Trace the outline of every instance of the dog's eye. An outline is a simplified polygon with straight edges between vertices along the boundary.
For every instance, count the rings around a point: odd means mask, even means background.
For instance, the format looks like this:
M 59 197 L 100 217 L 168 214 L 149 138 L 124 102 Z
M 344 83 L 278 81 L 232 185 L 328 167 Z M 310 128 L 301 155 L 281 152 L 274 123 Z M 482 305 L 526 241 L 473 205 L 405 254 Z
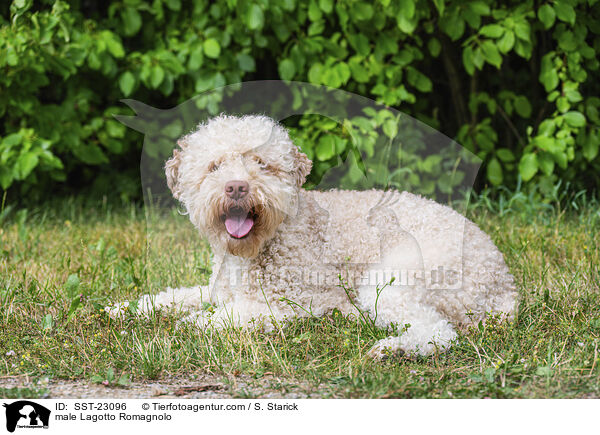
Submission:
M 219 169 L 219 165 L 217 163 L 213 162 L 211 162 L 208 168 L 209 172 L 214 172 Z

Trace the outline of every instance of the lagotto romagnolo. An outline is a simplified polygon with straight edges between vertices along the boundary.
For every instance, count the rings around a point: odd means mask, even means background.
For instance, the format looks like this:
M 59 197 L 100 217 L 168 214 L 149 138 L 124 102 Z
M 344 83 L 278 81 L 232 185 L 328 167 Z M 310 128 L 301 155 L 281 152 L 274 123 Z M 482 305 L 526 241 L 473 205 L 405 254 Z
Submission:
M 398 333 L 376 343 L 368 355 L 378 359 L 392 352 L 406 352 L 426 355 L 449 346 L 456 335 L 455 328 L 485 319 L 486 315 L 500 313 L 510 318 L 515 308 L 516 293 L 514 283 L 501 254 L 489 237 L 470 221 L 450 208 L 414 194 L 394 191 L 312 191 L 301 189 L 313 164 L 292 142 L 286 129 L 269 117 L 256 115 L 240 116 L 221 115 L 203 123 L 193 132 L 183 137 L 165 166 L 168 185 L 174 196 L 183 206 L 200 235 L 207 238 L 212 250 L 212 274 L 208 286 L 169 290 L 142 299 L 141 309 L 174 304 L 190 313 L 185 319 L 216 328 L 227 325 L 272 328 L 274 319 L 280 322 L 297 316 L 322 315 L 336 308 L 345 313 L 357 313 L 358 308 L 375 319 L 378 327 L 396 324 Z M 209 301 L 216 307 L 210 312 L 201 310 L 202 303 Z

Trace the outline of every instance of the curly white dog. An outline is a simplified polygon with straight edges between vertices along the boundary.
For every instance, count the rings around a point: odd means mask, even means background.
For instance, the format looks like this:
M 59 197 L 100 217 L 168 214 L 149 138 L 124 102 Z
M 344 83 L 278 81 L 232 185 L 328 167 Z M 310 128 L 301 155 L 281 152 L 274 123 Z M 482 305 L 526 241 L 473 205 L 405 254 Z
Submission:
M 200 125 L 195 132 L 183 137 L 165 169 L 169 188 L 186 209 L 193 224 L 208 240 L 213 251 L 212 274 L 208 287 L 168 290 L 157 295 L 143 297 L 141 308 L 173 304 L 193 313 L 186 319 L 219 327 L 228 324 L 243 326 L 262 324 L 268 328 L 278 321 L 295 316 L 321 315 L 335 308 L 347 313 L 361 310 L 369 314 L 379 328 L 395 324 L 399 330 L 398 334 L 378 342 L 369 353 L 373 358 L 384 357 L 389 351 L 429 354 L 437 348 L 446 349 L 456 336 L 455 326 L 481 320 L 489 313 L 504 313 L 510 317 L 514 311 L 516 294 L 512 278 L 501 254 L 489 237 L 474 224 L 450 208 L 407 192 L 359 191 L 306 191 L 301 188 L 313 164 L 291 141 L 286 130 L 270 118 L 263 116 L 229 116 L 221 115 Z M 217 308 L 210 314 L 200 309 L 202 301 L 210 300 Z

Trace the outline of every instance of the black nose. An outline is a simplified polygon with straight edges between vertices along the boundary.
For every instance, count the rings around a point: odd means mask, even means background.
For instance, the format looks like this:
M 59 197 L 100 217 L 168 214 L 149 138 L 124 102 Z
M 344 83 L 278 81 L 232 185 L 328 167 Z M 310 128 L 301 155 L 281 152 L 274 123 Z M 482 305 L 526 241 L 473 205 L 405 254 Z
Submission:
M 248 182 L 239 180 L 233 180 L 225 183 L 225 192 L 228 197 L 235 200 L 239 200 L 244 198 L 248 194 L 249 190 L 249 186 Z

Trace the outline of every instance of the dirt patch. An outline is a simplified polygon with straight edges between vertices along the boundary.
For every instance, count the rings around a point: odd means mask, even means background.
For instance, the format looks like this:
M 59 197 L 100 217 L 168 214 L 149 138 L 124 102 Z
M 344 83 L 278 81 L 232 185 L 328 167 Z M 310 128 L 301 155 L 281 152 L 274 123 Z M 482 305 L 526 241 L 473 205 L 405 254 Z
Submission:
M 93 383 L 83 380 L 50 380 L 32 381 L 24 377 L 4 378 L 0 380 L 0 397 L 13 398 L 79 398 L 83 399 L 96 398 L 135 399 L 161 398 L 170 399 L 204 399 L 241 398 L 287 398 L 292 399 L 320 397 L 313 386 L 303 383 L 298 384 L 278 377 L 268 376 L 258 379 L 247 376 L 233 376 L 229 377 L 205 375 L 194 378 L 173 377 L 152 381 L 145 381 L 133 382 L 129 385 L 124 387 L 114 387 Z

